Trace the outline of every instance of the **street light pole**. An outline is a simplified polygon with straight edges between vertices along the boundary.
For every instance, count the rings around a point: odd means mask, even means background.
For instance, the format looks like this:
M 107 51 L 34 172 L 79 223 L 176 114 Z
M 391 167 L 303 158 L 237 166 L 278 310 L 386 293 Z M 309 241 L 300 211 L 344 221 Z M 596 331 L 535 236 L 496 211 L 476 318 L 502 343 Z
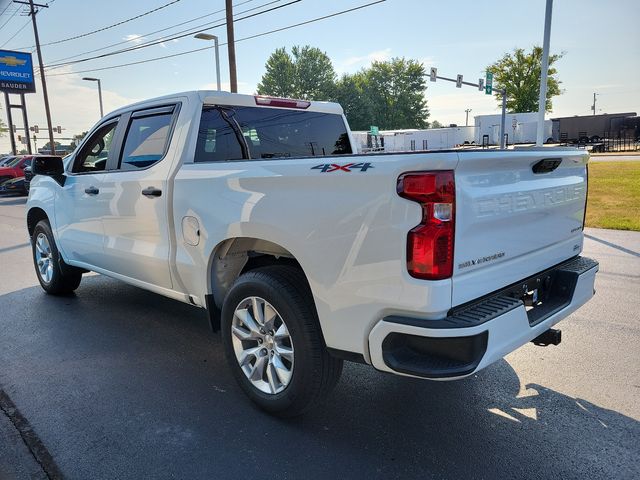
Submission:
M 468 119 L 469 113 L 473 110 L 471 109 L 465 109 L 466 116 L 465 125 L 466 126 L 468 126 Z
M 194 38 L 205 40 L 214 40 L 215 56 L 216 68 L 217 90 L 221 92 L 220 62 L 219 64 L 219 41 L 217 36 L 209 34 L 203 33 L 199 33 L 194 36 Z
M 547 83 L 549 60 L 550 37 L 550 33 L 552 16 L 553 0 L 546 0 L 545 20 L 543 46 L 543 52 L 541 66 L 540 88 L 539 97 L 539 106 L 537 122 L 537 133 L 536 146 L 543 146 L 544 140 L 544 120 L 546 108 Z
M 593 115 L 596 115 L 596 97 L 597 95 L 594 91 L 593 96 L 593 104 L 591 108 L 593 111 Z
M 100 118 L 104 117 L 103 108 L 103 102 L 101 88 L 101 80 L 97 78 L 89 77 L 83 77 L 83 80 L 88 81 L 93 81 L 97 82 L 98 86 L 99 99 L 100 111 Z

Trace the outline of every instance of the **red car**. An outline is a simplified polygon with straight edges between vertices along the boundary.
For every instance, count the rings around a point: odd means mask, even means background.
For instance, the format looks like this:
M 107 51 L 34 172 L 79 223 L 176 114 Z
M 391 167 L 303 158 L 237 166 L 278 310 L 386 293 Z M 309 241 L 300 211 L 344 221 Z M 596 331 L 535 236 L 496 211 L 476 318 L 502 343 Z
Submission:
M 0 183 L 10 179 L 24 177 L 24 169 L 31 164 L 32 159 L 34 155 L 26 155 L 24 156 L 18 156 L 8 164 L 0 168 Z

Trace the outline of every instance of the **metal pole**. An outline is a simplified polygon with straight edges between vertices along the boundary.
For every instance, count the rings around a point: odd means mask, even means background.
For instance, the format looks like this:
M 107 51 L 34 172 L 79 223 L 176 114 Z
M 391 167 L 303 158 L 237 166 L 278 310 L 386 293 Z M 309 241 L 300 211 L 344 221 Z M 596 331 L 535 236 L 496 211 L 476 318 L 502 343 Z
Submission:
M 468 126 L 468 117 L 471 110 L 472 112 L 472 109 L 465 109 L 466 116 L 465 125 L 466 126 Z
M 33 0 L 29 0 L 30 10 L 30 14 L 32 21 L 37 52 L 41 76 L 43 91 L 44 103 L 48 129 L 51 154 L 55 156 L 55 145 L 52 126 L 50 109 L 46 83 L 45 74 L 40 45 L 36 19 L 36 12 L 34 8 Z
M 214 38 L 216 64 L 217 90 L 221 92 L 221 79 L 220 72 L 219 51 L 219 43 L 218 38 L 216 35 Z
M 32 154 L 32 149 L 30 141 L 30 137 L 28 121 L 25 95 L 21 94 L 22 113 L 23 117 L 23 122 L 25 134 L 27 148 L 28 154 Z
M 11 111 L 11 107 L 8 93 L 4 92 L 5 101 L 7 113 L 8 127 L 10 139 L 11 146 L 13 155 L 17 155 L 17 153 L 14 135 L 13 126 L 13 121 Z
M 507 101 L 506 88 L 503 88 L 501 94 L 502 92 L 502 110 L 501 114 L 500 135 L 500 149 L 506 149 L 505 140 L 506 116 L 506 103 Z
M 234 33 L 233 12 L 232 0 L 226 0 L 226 15 L 227 37 L 230 77 L 230 89 L 232 93 L 237 93 L 237 81 L 236 66 L 235 43 Z
M 101 87 L 101 83 L 100 79 L 97 79 L 98 86 L 99 100 L 100 108 L 100 112 L 101 118 L 104 117 L 103 108 L 103 104 Z
M 543 48 L 543 52 L 541 66 L 540 89 L 539 98 L 539 106 L 537 122 L 537 135 L 536 146 L 542 146 L 544 142 L 544 120 L 546 108 L 547 83 L 549 60 L 550 36 L 551 22 L 552 16 L 553 0 L 547 0 L 546 3 Z
M 596 94 L 594 91 L 593 96 L 593 104 L 592 108 L 593 112 L 593 115 L 596 115 Z

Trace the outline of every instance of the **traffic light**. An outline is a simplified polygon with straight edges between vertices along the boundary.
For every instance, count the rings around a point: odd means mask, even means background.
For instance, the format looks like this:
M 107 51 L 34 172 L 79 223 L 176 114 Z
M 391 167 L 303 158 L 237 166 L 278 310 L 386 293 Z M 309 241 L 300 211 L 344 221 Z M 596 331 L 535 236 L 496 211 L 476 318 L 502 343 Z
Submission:
M 20 135 L 18 135 L 18 142 L 20 142 L 21 144 L 22 140 L 22 136 Z
M 61 134 L 62 133 L 62 129 L 61 126 L 57 126 L 57 128 L 55 129 L 58 134 Z

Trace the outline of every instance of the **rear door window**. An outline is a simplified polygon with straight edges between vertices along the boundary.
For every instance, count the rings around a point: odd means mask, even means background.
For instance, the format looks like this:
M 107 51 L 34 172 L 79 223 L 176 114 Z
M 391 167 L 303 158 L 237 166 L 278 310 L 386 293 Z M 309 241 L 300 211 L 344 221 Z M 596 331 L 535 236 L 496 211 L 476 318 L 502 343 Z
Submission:
M 135 170 L 149 167 L 159 161 L 164 157 L 169 142 L 173 116 L 173 111 L 169 110 L 161 113 L 139 116 L 133 116 L 130 120 L 126 135 L 119 168 L 122 170 Z
M 195 158 L 195 162 L 243 159 L 242 144 L 246 145 L 247 157 L 253 159 L 290 158 L 351 154 L 352 152 L 346 125 L 341 115 L 316 112 L 259 107 L 237 107 L 220 109 L 213 107 L 204 109 L 201 119 Z

